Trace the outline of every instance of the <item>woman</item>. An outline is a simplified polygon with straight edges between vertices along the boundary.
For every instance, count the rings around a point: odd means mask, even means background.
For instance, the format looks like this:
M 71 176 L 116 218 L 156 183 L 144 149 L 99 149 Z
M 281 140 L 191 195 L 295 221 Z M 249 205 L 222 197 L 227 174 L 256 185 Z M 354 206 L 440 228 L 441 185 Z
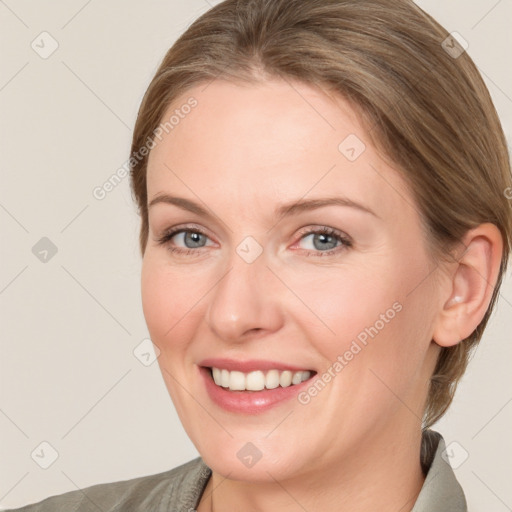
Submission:
M 145 94 L 134 131 L 131 163 L 133 192 L 141 214 L 142 292 L 144 313 L 166 385 L 183 424 L 202 457 L 169 472 L 67 493 L 18 510 L 36 511 L 75 510 L 240 510 L 467 511 L 463 492 L 443 454 L 443 437 L 428 428 L 447 411 L 471 351 L 480 339 L 498 295 L 510 251 L 512 217 L 506 191 L 512 188 L 506 144 L 492 101 L 474 65 L 459 42 L 410 1 L 225 0 L 198 19 L 170 49 Z

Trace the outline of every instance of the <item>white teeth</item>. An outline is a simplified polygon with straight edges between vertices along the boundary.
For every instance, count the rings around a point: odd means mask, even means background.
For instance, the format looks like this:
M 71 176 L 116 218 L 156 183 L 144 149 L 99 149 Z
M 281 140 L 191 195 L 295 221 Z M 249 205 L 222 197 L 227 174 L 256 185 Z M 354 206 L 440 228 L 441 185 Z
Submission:
M 292 384 L 295 385 L 296 385 L 302 382 L 302 372 L 295 372 L 293 375 L 292 380 Z
M 245 390 L 246 388 L 245 376 L 244 373 L 237 371 L 231 371 L 230 374 L 229 385 L 229 389 L 234 390 Z
M 287 387 L 291 385 L 292 381 L 292 377 L 293 375 L 291 371 L 283 371 L 280 376 L 280 386 L 283 387 Z
M 265 385 L 265 377 L 262 371 L 254 371 L 247 374 L 246 378 L 245 389 L 252 391 L 258 391 L 264 389 Z
M 212 376 L 216 385 L 235 391 L 259 391 L 265 389 L 274 389 L 280 386 L 285 387 L 298 384 L 308 379 L 311 375 L 311 371 L 302 371 L 294 372 L 286 370 L 282 371 L 275 369 L 270 370 L 265 373 L 259 370 L 246 373 L 235 371 L 229 371 L 225 369 L 212 368 Z
M 221 370 L 217 368 L 212 368 L 212 373 L 215 384 L 220 385 L 221 385 Z
M 279 370 L 271 370 L 269 371 L 268 371 L 265 377 L 265 387 L 268 389 L 274 389 L 278 387 L 280 382 Z
M 230 377 L 230 373 L 228 370 L 224 369 L 222 369 L 221 372 L 221 380 L 220 385 L 223 387 L 229 387 Z

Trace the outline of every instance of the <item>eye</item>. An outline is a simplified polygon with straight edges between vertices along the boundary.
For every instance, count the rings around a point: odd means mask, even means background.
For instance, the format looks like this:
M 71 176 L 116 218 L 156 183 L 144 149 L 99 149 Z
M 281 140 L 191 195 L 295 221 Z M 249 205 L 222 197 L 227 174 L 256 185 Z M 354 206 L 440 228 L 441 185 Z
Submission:
M 315 229 L 310 227 L 302 230 L 300 239 L 292 248 L 297 248 L 305 251 L 307 256 L 328 256 L 347 249 L 352 246 L 352 242 L 348 235 L 329 227 L 323 226 Z M 157 239 L 157 244 L 167 246 L 168 250 L 174 253 L 186 255 L 199 255 L 202 251 L 199 250 L 208 246 L 215 245 L 203 231 L 197 227 L 182 227 L 173 228 L 165 232 L 161 237 Z
M 157 243 L 161 245 L 167 245 L 167 248 L 172 252 L 186 254 L 199 253 L 197 250 L 212 244 L 207 244 L 209 238 L 201 229 L 188 227 L 176 227 L 165 232 L 161 237 L 157 239 Z
M 320 256 L 331 255 L 352 246 L 352 242 L 348 236 L 339 231 L 329 227 L 324 226 L 319 228 L 308 228 L 301 232 L 301 240 L 295 245 L 299 248 L 307 251 L 309 255 Z

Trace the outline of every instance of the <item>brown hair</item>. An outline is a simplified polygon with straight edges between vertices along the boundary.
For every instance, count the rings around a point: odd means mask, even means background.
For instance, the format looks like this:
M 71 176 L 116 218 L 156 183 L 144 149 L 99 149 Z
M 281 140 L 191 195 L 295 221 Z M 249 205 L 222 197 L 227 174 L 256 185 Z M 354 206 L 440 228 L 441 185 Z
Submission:
M 494 223 L 502 233 L 504 248 L 500 271 L 487 313 L 474 332 L 454 347 L 442 348 L 431 382 L 424 415 L 424 426 L 430 426 L 443 415 L 452 401 L 456 386 L 466 367 L 473 347 L 479 342 L 495 303 L 508 260 L 512 236 L 512 214 L 505 193 L 512 184 L 506 143 L 498 117 L 487 89 L 472 60 L 438 23 L 409 0 L 225 0 L 197 19 L 175 43 L 165 56 L 143 99 L 133 133 L 131 168 L 132 189 L 141 215 L 140 247 L 143 255 L 148 237 L 148 221 L 146 179 L 147 156 L 139 157 L 139 151 L 153 136 L 171 102 L 193 86 L 219 78 L 254 83 L 269 77 L 295 80 L 326 89 L 349 100 L 361 115 L 372 141 L 395 165 L 409 184 L 426 229 L 428 243 L 438 255 L 446 254 L 468 230 L 484 222 Z

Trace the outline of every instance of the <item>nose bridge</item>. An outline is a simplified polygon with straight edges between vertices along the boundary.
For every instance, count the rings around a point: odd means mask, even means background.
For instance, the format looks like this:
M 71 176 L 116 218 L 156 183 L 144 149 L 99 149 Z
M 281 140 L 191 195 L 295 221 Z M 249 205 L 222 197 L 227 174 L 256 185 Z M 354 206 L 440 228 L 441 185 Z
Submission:
M 241 339 L 248 331 L 263 330 L 271 331 L 278 328 L 282 317 L 275 294 L 271 292 L 271 282 L 272 274 L 269 270 L 261 246 L 259 251 L 252 240 L 247 240 L 239 245 L 231 256 L 227 272 L 219 281 L 212 291 L 208 305 L 206 316 L 207 323 L 219 338 L 226 340 L 235 341 Z

